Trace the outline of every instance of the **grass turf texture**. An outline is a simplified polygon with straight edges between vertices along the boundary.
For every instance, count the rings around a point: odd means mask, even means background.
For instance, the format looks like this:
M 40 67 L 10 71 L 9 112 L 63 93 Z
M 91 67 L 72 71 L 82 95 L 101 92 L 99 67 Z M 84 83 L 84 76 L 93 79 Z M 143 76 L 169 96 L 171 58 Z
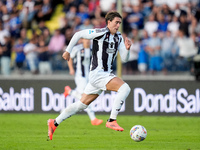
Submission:
M 47 131 L 48 133 L 47 120 L 50 118 L 55 118 L 58 114 L 0 114 L 0 150 L 37 150 L 50 150 L 54 149 L 59 150 L 65 150 L 72 149 L 77 150 L 81 149 L 90 150 L 127 150 L 131 149 L 138 150 L 195 150 L 200 149 L 200 117 L 174 117 L 152 116 L 130 116 L 118 115 L 118 124 L 125 129 L 122 133 L 105 127 L 105 122 L 109 115 L 97 115 L 97 117 L 102 119 L 105 121 L 99 126 L 92 126 L 87 115 L 76 115 L 68 119 L 59 125 L 54 134 L 52 142 L 47 140 Z M 131 139 L 129 135 L 129 131 L 132 126 L 137 124 L 142 124 L 147 130 L 147 138 L 141 142 L 136 142 Z

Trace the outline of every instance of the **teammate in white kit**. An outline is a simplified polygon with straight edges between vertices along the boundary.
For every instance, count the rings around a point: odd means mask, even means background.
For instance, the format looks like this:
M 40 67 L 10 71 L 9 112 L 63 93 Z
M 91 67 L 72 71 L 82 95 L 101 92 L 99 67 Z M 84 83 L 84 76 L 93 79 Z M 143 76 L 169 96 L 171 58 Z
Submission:
M 90 41 L 91 40 L 84 39 L 80 40 L 82 41 L 81 43 L 73 47 L 72 51 L 70 55 L 70 60 L 68 61 L 69 71 L 70 74 L 73 75 L 75 74 L 75 80 L 76 88 L 72 90 L 71 89 L 68 85 L 67 87 L 66 85 L 64 95 L 66 97 L 69 95 L 71 95 L 76 98 L 80 100 L 86 86 L 88 82 L 89 70 L 91 56 Z M 89 105 L 86 110 L 87 113 L 91 121 L 91 124 L 94 125 L 100 125 L 103 121 L 104 120 L 97 119 L 94 112 L 90 106 L 91 105 Z M 73 67 L 73 62 L 75 65 L 75 67 Z
M 61 122 L 73 115 L 79 111 L 87 108 L 88 105 L 93 101 L 105 90 L 116 91 L 117 93 L 116 98 L 112 107 L 112 111 L 111 112 L 110 117 L 106 123 L 106 127 L 119 131 L 123 131 L 124 129 L 118 125 L 116 120 L 119 112 L 123 104 L 130 92 L 130 86 L 121 79 L 115 76 L 112 72 L 112 65 L 116 56 L 118 51 L 119 51 L 122 61 L 127 62 L 129 57 L 129 51 L 131 44 L 131 42 L 127 37 L 124 42 L 122 35 L 118 31 L 119 27 L 122 21 L 122 16 L 117 12 L 113 11 L 108 13 L 107 13 L 105 17 L 107 26 L 106 28 L 98 29 L 86 29 L 75 33 L 70 42 L 66 50 L 63 54 L 63 58 L 69 61 L 71 52 L 73 47 L 81 38 L 88 39 L 93 39 L 92 57 L 89 76 L 89 81 L 85 89 L 80 101 L 74 103 L 69 106 L 55 119 L 48 119 L 48 135 L 50 140 L 52 140 L 54 131 Z

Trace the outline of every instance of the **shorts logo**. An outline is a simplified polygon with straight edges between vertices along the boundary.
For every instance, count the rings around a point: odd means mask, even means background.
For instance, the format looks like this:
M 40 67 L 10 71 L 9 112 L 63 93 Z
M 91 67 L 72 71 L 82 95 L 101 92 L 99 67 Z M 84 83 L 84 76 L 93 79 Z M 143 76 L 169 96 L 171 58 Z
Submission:
M 93 30 L 89 30 L 89 34 L 92 34 L 94 31 Z

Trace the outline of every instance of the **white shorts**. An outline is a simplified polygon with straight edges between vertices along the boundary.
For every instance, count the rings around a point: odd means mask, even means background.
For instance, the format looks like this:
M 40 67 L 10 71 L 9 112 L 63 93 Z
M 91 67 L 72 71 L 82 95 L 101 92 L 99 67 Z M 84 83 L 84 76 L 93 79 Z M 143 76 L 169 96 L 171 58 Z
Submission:
M 75 76 L 75 80 L 76 88 L 74 90 L 79 93 L 82 94 L 83 94 L 85 88 L 88 82 L 88 79 L 84 77 L 80 76 Z
M 84 91 L 84 93 L 89 95 L 90 94 L 96 94 L 101 95 L 99 94 L 103 93 L 101 92 L 106 90 L 106 86 L 108 82 L 112 79 L 116 77 L 117 76 L 112 73 L 96 70 L 92 71 L 90 71 L 89 76 L 89 82 L 86 87 Z

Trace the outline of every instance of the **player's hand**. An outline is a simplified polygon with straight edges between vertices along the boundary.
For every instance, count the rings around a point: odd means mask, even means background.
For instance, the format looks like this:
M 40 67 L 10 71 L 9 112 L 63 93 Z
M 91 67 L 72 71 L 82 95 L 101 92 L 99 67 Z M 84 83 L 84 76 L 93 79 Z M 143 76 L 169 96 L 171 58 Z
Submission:
M 130 50 L 131 44 L 131 42 L 126 36 L 125 41 L 125 45 L 127 50 Z
M 65 60 L 69 61 L 70 57 L 70 53 L 66 51 L 65 51 L 62 56 Z
M 70 70 L 69 74 L 72 75 L 76 74 L 75 73 L 75 70 L 74 69 L 70 69 Z

